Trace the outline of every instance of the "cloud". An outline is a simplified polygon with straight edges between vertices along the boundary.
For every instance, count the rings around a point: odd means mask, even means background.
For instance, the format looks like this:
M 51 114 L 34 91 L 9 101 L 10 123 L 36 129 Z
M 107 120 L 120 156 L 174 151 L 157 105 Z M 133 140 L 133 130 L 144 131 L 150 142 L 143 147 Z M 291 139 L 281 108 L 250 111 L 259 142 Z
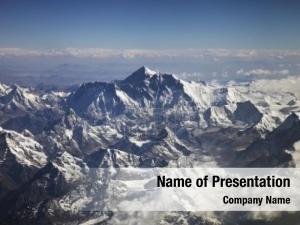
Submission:
M 280 75 L 287 75 L 291 72 L 287 69 L 279 70 L 259 69 L 261 68 L 257 69 L 254 69 L 246 71 L 243 70 L 245 69 L 241 69 L 236 72 L 236 74 L 240 75 L 249 76 L 263 76 Z
M 296 98 L 300 99 L 300 88 L 299 90 L 300 84 L 300 78 L 298 77 L 286 77 L 288 78 L 279 79 L 263 80 L 265 79 L 253 81 L 250 86 L 254 89 L 272 93 L 273 92 L 289 92 L 293 93 L 298 97 Z
M 246 49 L 114 49 L 92 48 L 74 48 L 52 49 L 35 49 L 13 48 L 0 48 L 0 57 L 12 57 L 29 56 L 33 57 L 44 56 L 52 57 L 61 56 L 85 58 L 94 58 L 98 59 L 109 58 L 118 58 L 131 59 L 143 57 L 144 58 L 187 58 L 200 59 L 207 58 L 216 61 L 223 58 L 255 59 L 264 58 L 275 58 L 279 59 L 287 57 L 300 57 L 300 50 L 268 50 Z

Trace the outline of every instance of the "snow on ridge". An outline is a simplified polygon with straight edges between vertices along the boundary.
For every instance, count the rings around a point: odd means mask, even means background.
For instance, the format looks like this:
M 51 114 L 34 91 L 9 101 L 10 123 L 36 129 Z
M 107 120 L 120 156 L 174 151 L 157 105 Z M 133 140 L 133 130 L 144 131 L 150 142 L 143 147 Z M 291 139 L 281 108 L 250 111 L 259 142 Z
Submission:
M 25 165 L 31 167 L 36 167 L 40 168 L 44 166 L 47 162 L 47 157 L 43 151 L 43 147 L 36 141 L 29 137 L 26 137 L 14 131 L 11 131 L 5 130 L 1 128 L 0 132 L 5 132 L 5 139 L 10 152 L 10 153 L 14 155 L 17 161 L 23 165 Z M 1 161 L 5 161 L 4 157 Z
M 151 141 L 147 140 L 138 140 L 137 138 L 133 137 L 129 137 L 129 141 L 139 147 L 141 147 L 145 144 L 149 143 Z
M 13 85 L 12 88 L 7 89 L 7 92 L 2 96 L 3 98 L 4 103 L 8 105 L 10 104 L 14 104 L 22 108 L 39 108 L 43 105 L 40 104 L 42 103 L 41 100 L 40 96 L 33 90 L 29 88 L 24 88 L 17 85 Z
M 127 95 L 126 92 L 122 91 L 123 90 L 116 89 L 116 94 L 120 99 L 120 100 L 128 106 L 136 106 L 137 104 L 134 100 Z
M 157 74 L 157 72 L 153 70 L 149 69 L 149 68 L 144 66 L 145 74 L 152 76 L 156 74 Z
M 83 174 L 82 175 L 82 170 L 83 168 L 79 165 L 83 163 L 83 161 L 82 160 L 73 156 L 69 153 L 65 151 L 62 155 L 57 158 L 52 162 L 53 166 L 57 168 L 64 176 L 67 182 L 73 182 L 78 180 L 82 178 Z
M 228 116 L 224 107 L 220 107 L 212 106 L 210 109 L 211 116 L 210 117 L 210 118 L 214 124 L 221 126 L 228 126 L 232 124 L 232 122 L 228 117 Z
M 0 83 L 0 96 L 2 96 L 8 94 L 11 90 L 12 89 L 8 86 L 4 84 Z
M 189 82 L 182 80 L 180 80 L 180 81 L 183 86 L 184 92 L 189 96 L 190 96 L 195 103 L 202 108 L 205 109 L 209 107 L 213 101 L 214 96 L 213 95 L 213 88 L 208 86 L 206 86 L 200 83 L 194 82 Z

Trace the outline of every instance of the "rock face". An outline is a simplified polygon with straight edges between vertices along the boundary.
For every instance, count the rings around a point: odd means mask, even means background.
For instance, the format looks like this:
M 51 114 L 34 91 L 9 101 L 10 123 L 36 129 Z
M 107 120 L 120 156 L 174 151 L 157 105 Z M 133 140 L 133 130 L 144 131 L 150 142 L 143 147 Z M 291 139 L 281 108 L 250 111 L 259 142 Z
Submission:
M 122 167 L 149 167 L 236 166 L 292 166 L 296 163 L 293 155 L 295 143 L 300 140 L 300 124 L 298 115 L 300 103 L 296 97 L 288 93 L 279 93 L 268 96 L 247 86 L 240 85 L 219 87 L 199 82 L 189 82 L 182 80 L 171 74 L 164 74 L 142 67 L 124 80 L 107 83 L 99 82 L 85 83 L 71 93 L 47 92 L 14 86 L 0 85 L 0 172 L 0 202 L 7 202 L 0 209 L 0 224 L 66 224 L 91 223 L 96 222 L 106 224 L 130 224 L 130 216 L 125 217 L 129 220 L 118 222 L 118 216 L 107 213 L 81 213 L 77 211 L 89 203 L 88 192 L 99 191 L 87 186 L 83 181 L 99 168 Z M 183 217 L 189 225 L 199 221 L 203 224 L 216 224 L 211 221 L 223 221 L 219 217 L 211 218 L 206 215 L 176 214 L 163 216 L 160 222 L 167 224 L 177 223 Z M 99 176 L 98 180 L 106 177 Z
M 0 157 L 0 175 L 1 179 L 0 186 L 0 196 L 1 202 L 7 202 L 0 207 L 2 216 L 8 215 L 15 210 L 16 197 L 25 184 L 27 184 L 34 180 L 41 170 L 46 166 L 48 159 L 46 155 L 43 150 L 43 147 L 31 137 L 26 137 L 13 131 L 0 130 L 0 150 L 1 148 Z M 25 196 L 25 202 L 29 200 L 29 196 Z M 12 220 L 7 222 L 12 223 Z
M 261 138 L 253 142 L 245 151 L 241 151 L 237 156 L 235 162 L 237 165 L 243 163 L 242 165 L 251 166 L 258 167 L 256 166 L 273 167 L 279 166 L 284 167 L 289 166 L 293 166 L 292 155 L 287 150 L 294 151 L 293 146 L 300 138 L 300 122 L 299 118 L 296 114 L 292 113 L 283 123 L 274 130 L 268 134 L 265 138 Z
M 244 122 L 250 124 L 254 124 L 254 125 L 260 122 L 262 118 L 263 114 L 249 101 L 245 101 L 247 102 L 239 102 L 237 103 L 237 107 L 233 114 L 233 118 L 234 120 Z

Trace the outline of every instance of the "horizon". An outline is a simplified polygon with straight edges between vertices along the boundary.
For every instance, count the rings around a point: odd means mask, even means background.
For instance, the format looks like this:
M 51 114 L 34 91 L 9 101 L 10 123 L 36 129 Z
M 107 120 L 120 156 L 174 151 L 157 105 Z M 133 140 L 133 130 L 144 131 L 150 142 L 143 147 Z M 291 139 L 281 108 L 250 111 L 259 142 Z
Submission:
M 178 75 L 184 79 L 209 81 L 216 80 L 221 82 L 236 81 L 249 81 L 257 79 L 275 79 L 287 76 L 300 76 L 300 70 L 300 27 L 298 23 L 300 19 L 300 2 L 293 0 L 286 1 L 278 0 L 235 1 L 231 0 L 225 1 L 192 0 L 187 2 L 178 0 L 153 1 L 148 0 L 140 1 L 135 0 L 109 1 L 105 0 L 97 1 L 91 0 L 87 2 L 66 0 L 62 1 L 54 0 L 39 1 L 35 0 L 22 1 L 10 0 L 5 0 L 0 2 L 0 82 L 16 83 L 24 81 L 26 76 L 30 81 L 71 84 L 81 82 L 96 80 L 104 81 L 120 79 L 144 65 L 157 70 Z M 48 77 L 58 78 L 50 81 Z
M 154 49 L 118 49 L 84 48 L 42 49 L 6 48 L 0 48 L 0 81 L 8 84 L 19 83 L 23 85 L 44 83 L 69 85 L 98 80 L 99 81 L 107 81 L 121 79 L 132 73 L 134 71 L 144 65 L 150 68 L 167 73 L 172 73 L 186 80 L 200 80 L 208 82 L 214 80 L 219 82 L 238 81 L 245 82 L 257 79 L 276 79 L 283 78 L 288 76 L 299 77 L 300 73 L 300 50 L 248 49 L 170 49 L 166 50 Z

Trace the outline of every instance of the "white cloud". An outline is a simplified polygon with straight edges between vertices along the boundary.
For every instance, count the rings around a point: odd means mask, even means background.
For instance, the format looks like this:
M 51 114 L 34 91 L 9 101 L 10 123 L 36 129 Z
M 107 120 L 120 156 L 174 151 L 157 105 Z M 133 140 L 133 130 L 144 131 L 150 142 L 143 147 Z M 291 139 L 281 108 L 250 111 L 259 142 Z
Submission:
M 289 70 L 285 69 L 281 70 L 272 70 L 257 68 L 259 69 L 254 69 L 246 71 L 243 70 L 245 69 L 241 69 L 236 72 L 238 75 L 253 76 L 251 75 L 259 76 L 263 76 L 280 75 L 288 75 L 290 73 Z
M 266 92 L 289 92 L 293 93 L 298 97 L 296 98 L 300 99 L 300 88 L 299 90 L 300 84 L 300 78 L 298 77 L 286 77 L 288 78 L 279 79 L 263 80 L 265 79 L 254 81 L 251 83 L 251 87 L 257 90 L 260 90 Z
M 141 57 L 150 58 L 164 57 L 173 58 L 196 58 L 194 59 L 210 58 L 213 60 L 219 60 L 219 58 L 227 58 L 234 57 L 244 59 L 261 58 L 269 58 L 296 57 L 300 57 L 300 51 L 286 50 L 267 50 L 245 49 L 113 49 L 91 48 L 74 48 L 52 49 L 34 49 L 12 48 L 0 48 L 0 57 L 10 56 L 14 57 L 23 56 L 66 56 L 86 58 L 116 58 L 114 57 L 129 59 Z

